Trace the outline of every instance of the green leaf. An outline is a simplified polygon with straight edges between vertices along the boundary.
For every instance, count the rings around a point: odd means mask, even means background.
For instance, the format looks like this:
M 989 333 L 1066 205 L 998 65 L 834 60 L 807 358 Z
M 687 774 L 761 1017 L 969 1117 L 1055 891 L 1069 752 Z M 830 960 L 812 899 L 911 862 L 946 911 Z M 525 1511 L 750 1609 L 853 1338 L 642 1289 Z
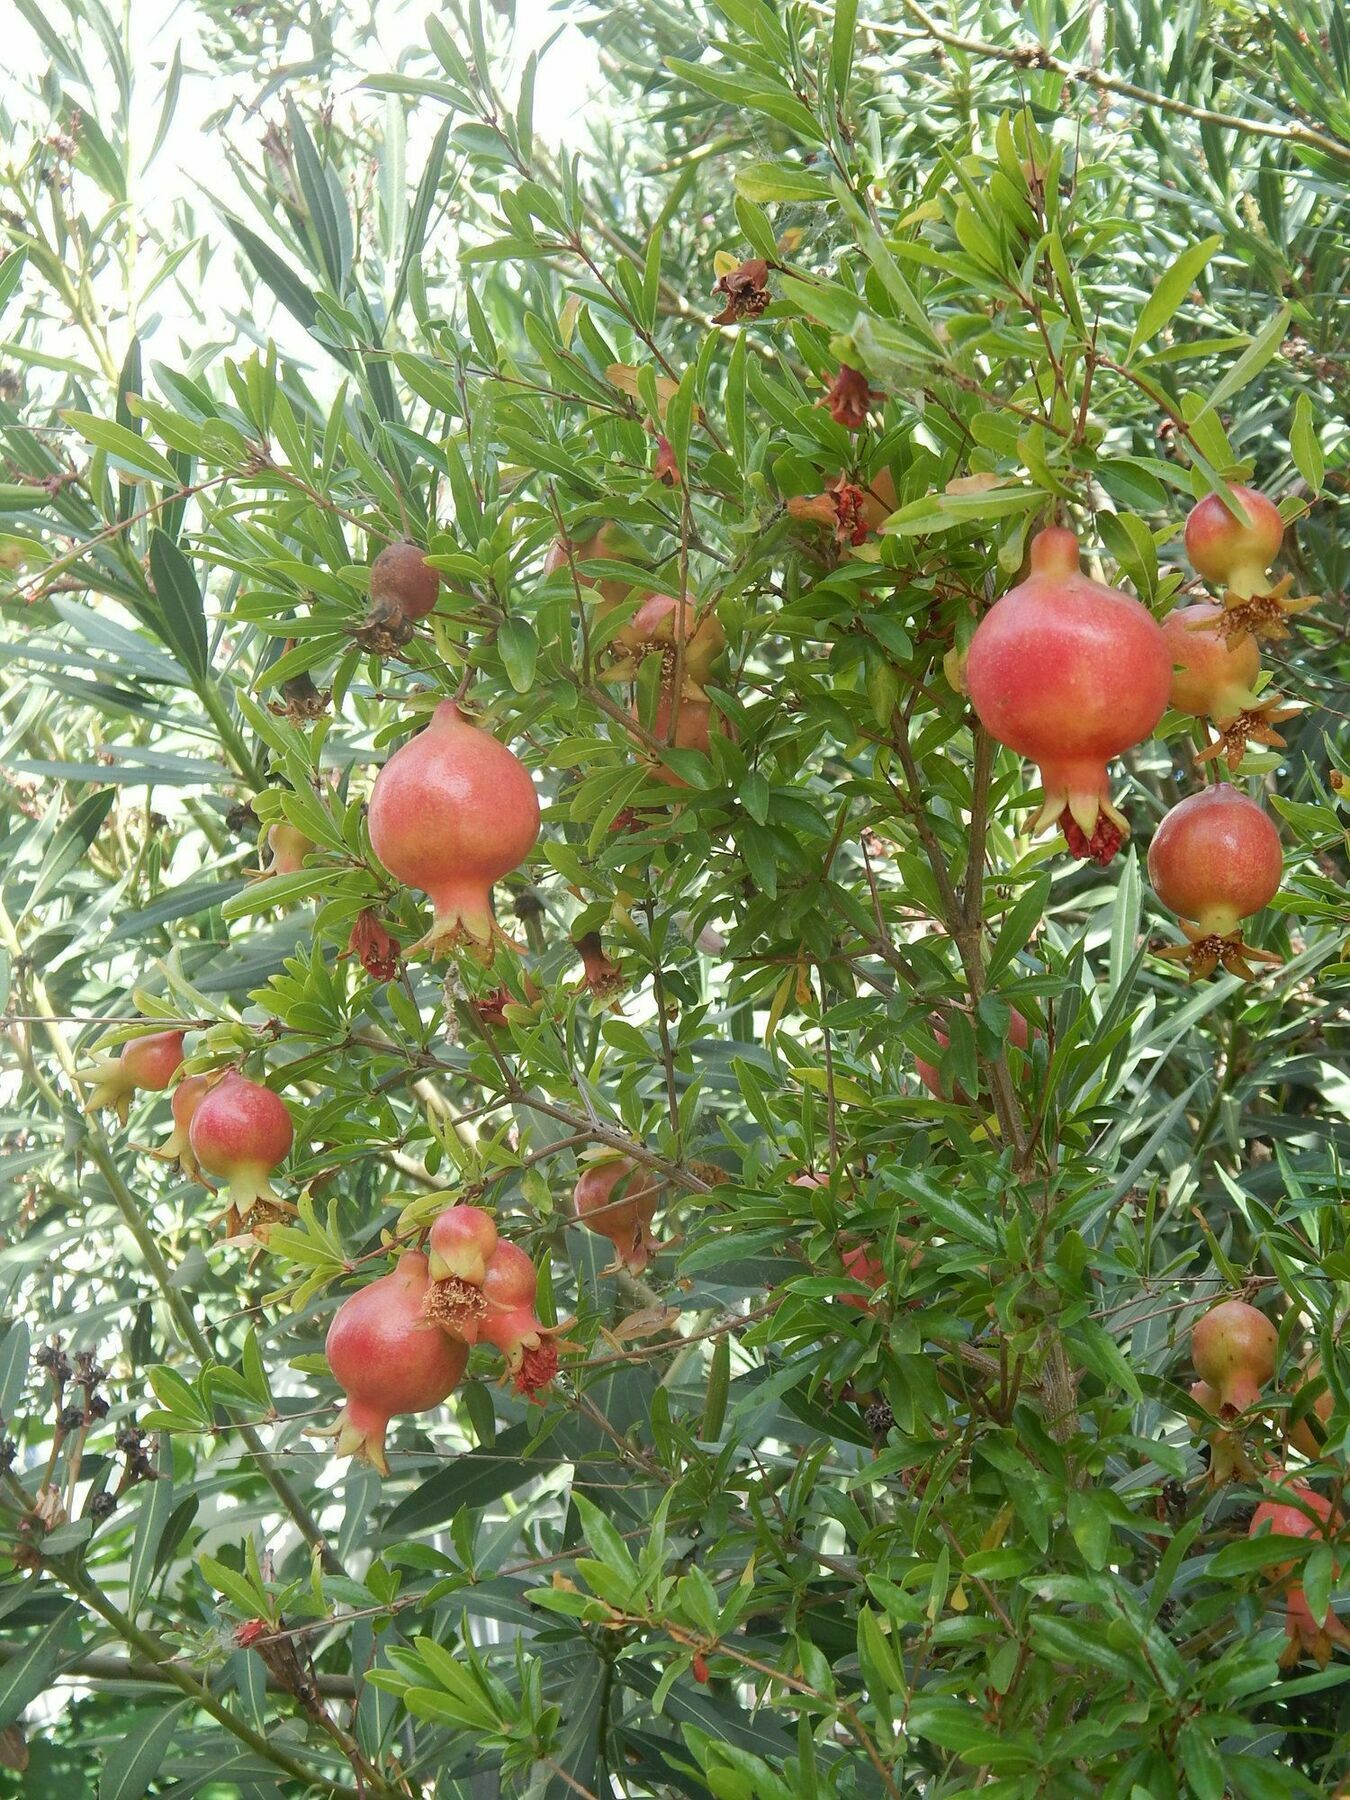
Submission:
M 160 1771 L 181 1719 L 192 1702 L 184 1701 L 137 1714 L 129 1725 L 124 1725 L 105 1756 L 98 1789 L 98 1800 L 140 1800 Z
M 1220 406 L 1249 383 L 1274 356 L 1284 339 L 1290 316 L 1290 309 L 1287 305 L 1277 309 L 1243 354 L 1207 397 L 1198 418 Z
M 150 570 L 158 606 L 161 636 L 196 686 L 201 686 L 209 676 L 210 665 L 203 596 L 189 561 L 178 547 L 163 531 L 155 529 L 150 538 Z
M 831 35 L 830 66 L 836 104 L 843 106 L 851 76 L 857 25 L 858 0 L 836 0 Z
M 31 908 L 42 904 L 86 853 L 97 836 L 113 805 L 117 790 L 110 786 L 86 795 L 75 807 L 54 834 L 43 858 L 28 903 Z
M 1183 251 L 1159 280 L 1152 294 L 1139 315 L 1125 359 L 1130 361 L 1138 349 L 1166 325 L 1185 301 L 1197 277 L 1207 265 L 1223 241 L 1219 235 L 1213 235 Z
M 834 195 L 829 178 L 794 165 L 756 161 L 737 171 L 735 181 L 736 190 L 747 199 L 758 204 L 779 202 L 804 203 L 827 201 Z
M 41 1633 L 19 1646 L 11 1659 L 0 1665 L 0 1729 L 12 1723 L 30 1702 L 47 1689 L 62 1660 L 67 1645 L 71 1640 L 81 1608 L 73 1603 L 61 1611 Z
M 130 472 L 158 481 L 175 490 L 181 485 L 175 467 L 138 433 L 111 420 L 75 411 L 64 411 L 61 415 L 63 421 L 97 448 L 112 457 L 118 466 Z
M 1315 425 L 1312 405 L 1307 393 L 1300 392 L 1296 400 L 1290 436 L 1291 452 L 1298 470 L 1315 495 L 1321 492 L 1325 471 L 1325 459 Z
M 462 1508 L 482 1508 L 554 1468 L 562 1458 L 539 1454 L 530 1426 L 519 1425 L 499 1434 L 492 1449 L 461 1456 L 450 1466 L 437 1472 L 392 1510 L 380 1534 L 380 1542 L 397 1543 L 446 1523 Z

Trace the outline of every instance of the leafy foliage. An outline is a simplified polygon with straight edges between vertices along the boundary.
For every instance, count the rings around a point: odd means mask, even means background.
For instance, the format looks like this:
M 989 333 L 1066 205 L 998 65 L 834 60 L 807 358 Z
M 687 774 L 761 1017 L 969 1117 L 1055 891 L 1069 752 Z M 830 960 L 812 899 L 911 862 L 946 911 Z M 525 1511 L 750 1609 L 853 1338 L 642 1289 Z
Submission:
M 1344 14 L 1294 0 L 1279 10 L 967 1 L 940 17 L 911 0 L 564 7 L 605 73 L 593 134 L 575 158 L 540 141 L 532 116 L 552 55 L 514 59 L 510 6 L 446 5 L 394 71 L 348 9 L 198 4 L 166 66 L 97 0 L 14 7 L 44 75 L 0 104 L 9 157 L 0 235 L 4 804 L 4 1303 L 0 1758 L 26 1792 L 411 1794 L 1288 1796 L 1332 1791 L 1347 1748 L 1346 1658 L 1280 1669 L 1291 1563 L 1316 1617 L 1347 1598 L 1343 1538 L 1246 1537 L 1277 1464 L 1339 1502 L 1348 1440 L 1345 787 L 1345 263 L 1350 61 Z M 1252 934 L 1282 965 L 1190 986 L 1152 950 L 1177 936 L 1133 848 L 1101 870 L 1028 833 L 1030 770 L 980 730 L 952 677 L 986 604 L 1013 583 L 1037 526 L 1072 519 L 1094 571 L 1163 614 L 1194 587 L 1180 532 L 1192 503 L 1237 478 L 1279 498 L 1295 591 L 1325 598 L 1266 653 L 1272 687 L 1304 705 L 1234 776 L 1280 820 L 1286 882 Z M 394 1424 L 387 1483 L 319 1438 L 339 1398 L 320 1352 L 333 1310 L 457 1197 L 484 1204 L 540 1267 L 540 1314 L 581 1348 L 536 1405 L 501 1385 L 486 1348 L 446 1408 Z M 532 768 L 545 811 L 537 852 L 496 894 L 522 955 L 403 962 L 387 981 L 348 951 L 362 918 L 408 946 L 428 915 L 371 855 L 364 813 L 375 771 L 437 700 L 454 695 Z M 187 1031 L 189 1074 L 237 1064 L 284 1095 L 298 1127 L 280 1222 L 225 1236 L 201 1184 L 150 1152 L 168 1134 L 166 1096 L 141 1093 L 126 1128 L 83 1110 L 82 1070 L 149 1021 Z M 1280 1325 L 1279 1366 L 1230 1483 L 1190 1396 L 1189 1327 L 1209 1303 L 1240 1292 Z M 616 642 L 644 594 L 686 596 L 720 630 L 707 749 L 671 744 L 660 657 L 616 662 Z M 617 1271 L 569 1206 L 583 1157 L 620 1150 L 661 1180 L 660 1251 L 645 1274 Z M 1173 711 L 1120 775 L 1138 841 L 1202 782 L 1203 727 Z M 397 644 L 370 638 L 369 562 L 407 536 L 442 574 L 438 606 Z M 152 198 L 207 60 L 220 186 L 165 209 Z M 1297 1378 L 1314 1352 L 1331 1402 L 1309 1460 L 1285 1447 L 1316 1395 Z M 288 824 L 313 846 L 297 871 L 259 875 L 270 829 Z M 598 934 L 606 978 L 577 981 L 577 944 Z

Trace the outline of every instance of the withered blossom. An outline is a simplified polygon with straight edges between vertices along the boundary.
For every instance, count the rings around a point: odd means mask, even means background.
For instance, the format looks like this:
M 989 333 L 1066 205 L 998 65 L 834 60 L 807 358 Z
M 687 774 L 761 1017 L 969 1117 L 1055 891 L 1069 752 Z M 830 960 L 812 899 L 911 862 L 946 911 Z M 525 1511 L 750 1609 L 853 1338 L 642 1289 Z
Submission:
M 884 394 L 870 388 L 866 377 L 863 373 L 847 364 L 841 364 L 830 388 L 816 404 L 827 408 L 836 423 L 850 430 L 856 430 L 864 424 L 869 410 L 884 401 Z
M 719 325 L 736 323 L 743 319 L 761 317 L 771 300 L 766 284 L 769 265 L 765 259 L 749 259 L 718 279 L 713 291 L 726 297 L 723 310 L 710 321 Z

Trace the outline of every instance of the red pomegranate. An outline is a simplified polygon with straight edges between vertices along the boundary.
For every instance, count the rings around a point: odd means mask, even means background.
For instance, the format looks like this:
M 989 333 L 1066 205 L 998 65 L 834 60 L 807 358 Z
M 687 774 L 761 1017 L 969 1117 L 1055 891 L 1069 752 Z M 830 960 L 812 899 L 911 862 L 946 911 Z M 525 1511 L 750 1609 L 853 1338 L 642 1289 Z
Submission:
M 1191 1335 L 1191 1357 L 1196 1373 L 1211 1390 L 1215 1404 L 1210 1408 L 1221 1420 L 1230 1420 L 1259 1403 L 1261 1389 L 1274 1375 L 1278 1335 L 1274 1324 L 1255 1308 L 1239 1300 L 1227 1300 L 1210 1309 L 1194 1325 Z
M 534 1310 L 538 1275 L 528 1255 L 516 1245 L 502 1239 L 488 1265 L 482 1289 L 487 1308 L 480 1322 L 480 1338 L 496 1347 L 507 1359 L 509 1373 L 518 1391 L 533 1398 L 556 1375 L 560 1358 L 555 1340 L 565 1327 L 543 1327 Z
M 710 754 L 712 734 L 726 734 L 726 721 L 706 695 L 698 691 L 686 691 L 673 708 L 670 685 L 663 685 L 659 697 L 652 733 L 661 745 L 683 750 L 696 750 L 706 755 Z M 687 788 L 689 783 L 658 758 L 652 758 L 649 770 L 653 778 L 672 788 Z M 634 719 L 639 714 L 635 703 L 631 710 Z
M 1272 585 L 1267 574 L 1279 551 L 1284 533 L 1283 521 L 1275 505 L 1257 490 L 1231 483 L 1226 491 L 1245 515 L 1245 523 L 1234 515 L 1218 492 L 1206 496 L 1190 511 L 1185 528 L 1185 550 L 1195 570 L 1209 583 L 1224 590 L 1224 616 L 1219 629 L 1232 636 L 1248 632 L 1278 640 L 1287 636 L 1286 618 L 1316 603 L 1313 598 L 1291 598 L 1292 576 Z
M 544 559 L 543 574 L 550 576 L 578 565 L 612 560 L 631 561 L 633 556 L 641 554 L 640 547 L 629 543 L 615 526 L 607 522 L 587 538 L 554 538 Z M 576 579 L 580 586 L 594 591 L 599 597 L 599 616 L 603 616 L 622 603 L 630 594 L 630 584 L 624 580 L 586 574 L 578 567 Z
M 453 701 L 438 705 L 427 728 L 393 754 L 376 777 L 369 807 L 370 840 L 376 855 L 395 879 L 428 892 L 436 911 L 432 926 L 416 947 L 440 955 L 464 941 L 481 948 L 506 939 L 492 917 L 491 885 L 520 865 L 534 847 L 539 831 L 539 804 L 530 774 L 507 747 L 469 722 Z
M 494 1220 L 484 1209 L 468 1204 L 459 1204 L 443 1210 L 432 1223 L 428 1243 L 428 1266 L 431 1279 L 423 1305 L 423 1316 L 444 1328 L 451 1336 L 466 1344 L 474 1344 L 479 1340 L 481 1321 L 488 1305 L 482 1291 L 488 1267 L 500 1241 Z
M 394 1269 L 344 1300 L 334 1315 L 326 1338 L 326 1354 L 334 1377 L 348 1398 L 331 1432 L 337 1436 L 337 1454 L 367 1459 L 383 1476 L 389 1474 L 384 1445 L 388 1422 L 396 1414 L 424 1412 L 442 1403 L 455 1388 L 464 1371 L 468 1350 L 426 1322 L 421 1311 L 430 1281 L 426 1257 L 416 1250 L 403 1253 Z
M 841 1305 L 869 1313 L 875 1313 L 879 1292 L 886 1284 L 886 1272 L 883 1264 L 871 1254 L 871 1247 L 865 1244 L 858 1244 L 843 1250 L 842 1257 L 844 1272 L 849 1279 L 865 1286 L 871 1291 L 869 1296 L 843 1292 L 839 1297 Z
M 270 1184 L 269 1175 L 289 1154 L 295 1133 L 287 1106 L 274 1091 L 231 1070 L 195 1105 L 189 1129 L 189 1146 L 201 1169 L 226 1180 L 231 1207 L 244 1216 L 257 1200 L 280 1204 Z
M 285 821 L 271 825 L 267 833 L 267 844 L 270 855 L 264 873 L 270 876 L 298 873 L 303 869 L 306 857 L 315 847 L 312 841 L 296 827 Z
M 1296 1538 L 1316 1537 L 1335 1543 L 1340 1521 L 1330 1501 L 1304 1484 L 1291 1482 L 1283 1478 L 1276 1497 L 1262 1501 L 1256 1508 L 1249 1527 L 1249 1538 L 1268 1534 Z M 1330 1609 L 1319 1624 L 1309 1607 L 1302 1583 L 1295 1581 L 1289 1584 L 1286 1595 L 1286 1632 L 1289 1642 L 1280 1660 L 1283 1667 L 1292 1666 L 1305 1653 L 1325 1668 L 1335 1645 L 1350 1646 L 1350 1633 Z M 1296 1565 L 1288 1562 L 1275 1565 L 1271 1573 L 1276 1580 L 1286 1580 Z
M 617 1153 L 591 1160 L 580 1174 L 573 1191 L 574 1214 L 581 1224 L 612 1241 L 617 1255 L 613 1268 L 624 1268 L 637 1275 L 646 1268 L 652 1253 L 661 1246 L 650 1230 L 660 1194 L 660 1183 L 652 1171 Z
M 1080 574 L 1078 542 L 1071 531 L 1053 527 L 1036 534 L 1030 549 L 1031 574 L 990 609 L 975 631 L 965 669 L 966 688 L 982 725 L 1000 742 L 1039 764 L 1045 799 L 1032 829 L 1061 824 L 1073 854 L 1108 863 L 1128 833 L 1128 823 L 1110 802 L 1106 762 L 1150 736 L 1166 708 L 1171 668 L 1163 633 L 1147 609 L 1136 600 Z
M 726 646 L 725 632 L 713 611 L 706 611 L 700 617 L 698 609 L 688 600 L 678 600 L 666 594 L 648 594 L 634 614 L 616 633 L 612 646 L 617 659 L 607 672 L 613 677 L 632 676 L 648 654 L 661 658 L 663 679 L 672 680 L 678 647 L 682 644 L 681 666 L 687 693 L 689 683 L 700 690 Z
M 940 1070 L 934 1063 L 915 1057 L 915 1070 L 924 1086 L 937 1098 L 945 1100 L 948 1096 L 943 1086 Z M 1020 1051 L 1027 1052 L 1030 1044 L 1030 1028 L 1024 1016 L 1016 1008 L 1011 1008 L 1006 1040 Z M 949 1048 L 950 1039 L 939 1016 L 931 1021 L 934 1038 L 940 1054 Z M 958 1084 L 951 1098 L 956 1104 L 970 1105 L 969 1097 Z
M 1282 854 L 1278 831 L 1263 808 L 1228 784 L 1221 784 L 1187 797 L 1168 812 L 1155 833 L 1148 855 L 1149 878 L 1160 901 L 1180 916 L 1188 944 L 1161 951 L 1163 956 L 1189 964 L 1193 978 L 1211 973 L 1217 965 L 1250 979 L 1252 961 L 1279 962 L 1279 957 L 1244 944 L 1239 922 L 1264 908 L 1280 889 Z
M 373 612 L 385 613 L 396 610 L 409 620 L 420 619 L 432 611 L 439 596 L 442 575 L 426 561 L 425 553 L 416 545 L 407 541 L 397 541 L 386 546 L 375 558 L 370 569 L 369 593 Z
M 1271 747 L 1283 747 L 1286 741 L 1273 727 L 1297 712 L 1278 696 L 1260 697 L 1253 688 L 1260 674 L 1260 649 L 1249 632 L 1228 639 L 1220 630 L 1225 609 L 1209 602 L 1174 609 L 1162 624 L 1173 669 L 1169 703 L 1173 709 L 1212 722 L 1221 735 L 1196 760 L 1202 762 L 1222 757 L 1232 772 L 1240 765 L 1249 740 Z
M 182 1063 L 185 1033 L 181 1030 L 169 1030 L 140 1036 L 126 1041 L 116 1056 L 99 1059 L 81 1079 L 94 1087 L 86 1107 L 90 1113 L 111 1107 L 122 1124 L 126 1123 L 132 1093 L 138 1090 L 161 1092 L 170 1086 Z
M 210 1078 L 205 1075 L 186 1076 L 174 1087 L 171 1097 L 171 1109 L 174 1123 L 172 1131 L 156 1155 L 163 1160 L 177 1161 L 184 1174 L 195 1179 L 199 1173 L 199 1167 L 189 1141 L 190 1126 L 198 1106 L 210 1090 Z

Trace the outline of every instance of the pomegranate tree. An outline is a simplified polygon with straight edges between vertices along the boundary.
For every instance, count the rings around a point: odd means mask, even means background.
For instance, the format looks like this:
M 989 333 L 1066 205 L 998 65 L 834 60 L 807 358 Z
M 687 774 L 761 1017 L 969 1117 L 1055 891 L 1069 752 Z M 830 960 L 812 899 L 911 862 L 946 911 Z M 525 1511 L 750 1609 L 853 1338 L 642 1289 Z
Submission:
M 1238 484 L 1230 484 L 1225 496 L 1211 492 L 1190 511 L 1185 528 L 1185 549 L 1194 569 L 1210 584 L 1223 590 L 1223 615 L 1219 629 L 1231 639 L 1247 633 L 1276 640 L 1288 637 L 1287 618 L 1315 604 L 1313 597 L 1291 598 L 1292 576 L 1273 584 L 1267 574 L 1281 547 L 1285 528 L 1279 510 L 1260 491 Z
M 1283 864 L 1281 845 L 1276 828 L 1262 807 L 1226 783 L 1187 797 L 1169 811 L 1156 831 L 1148 853 L 1148 874 L 1159 900 L 1179 915 L 1187 944 L 1161 950 L 1162 957 L 1186 963 L 1193 979 L 1209 975 L 1219 966 L 1248 980 L 1253 976 L 1252 962 L 1278 963 L 1280 957 L 1245 944 L 1239 922 L 1263 909 L 1279 890 Z
M 189 1128 L 189 1146 L 201 1169 L 226 1181 L 230 1205 L 242 1216 L 246 1216 L 257 1201 L 280 1205 L 268 1178 L 290 1152 L 294 1136 L 293 1120 L 284 1101 L 273 1091 L 231 1069 L 194 1105 Z
M 1250 741 L 1270 747 L 1283 747 L 1286 741 L 1273 727 L 1298 712 L 1277 696 L 1262 697 L 1254 690 L 1261 671 L 1259 645 L 1249 632 L 1227 637 L 1219 627 L 1226 616 L 1222 607 L 1206 602 L 1175 609 L 1164 621 L 1163 630 L 1172 664 L 1171 707 L 1192 717 L 1210 720 L 1220 735 L 1196 760 L 1202 762 L 1222 758 L 1231 772 L 1237 771 Z
M 483 951 L 495 941 L 509 942 L 494 921 L 491 904 L 491 885 L 518 867 L 534 847 L 539 831 L 539 804 L 531 776 L 510 750 L 488 733 L 473 725 L 454 702 L 438 705 L 427 727 L 391 756 L 376 777 L 369 807 L 370 841 L 376 855 L 395 879 L 428 892 L 435 910 L 434 922 L 415 948 L 440 955 L 463 943 Z
M 1274 1497 L 1263 1500 L 1256 1508 L 1249 1527 L 1250 1538 L 1268 1535 L 1305 1539 L 1315 1537 L 1335 1542 L 1340 1521 L 1329 1499 L 1304 1484 L 1292 1482 L 1283 1479 Z M 1293 1666 L 1304 1654 L 1312 1657 L 1321 1668 L 1326 1666 L 1336 1645 L 1350 1647 L 1350 1633 L 1330 1608 L 1320 1622 L 1315 1618 L 1300 1580 L 1288 1580 L 1295 1565 L 1287 1562 L 1274 1565 L 1273 1577 L 1288 1582 L 1285 1594 L 1285 1627 L 1289 1642 L 1280 1660 L 1283 1667 Z
M 401 1256 L 394 1269 L 348 1297 L 338 1308 L 328 1329 L 325 1348 L 330 1370 L 348 1398 L 329 1434 L 336 1436 L 337 1454 L 367 1460 L 383 1475 L 390 1473 L 385 1453 L 385 1435 L 391 1417 L 430 1410 L 448 1398 L 463 1374 L 469 1350 L 424 1319 L 423 1308 L 430 1281 L 427 1256 L 410 1250 Z
M 965 669 L 966 688 L 981 723 L 1000 742 L 1039 764 L 1044 797 L 1032 830 L 1060 825 L 1074 854 L 1107 864 L 1128 834 L 1128 823 L 1110 801 L 1106 763 L 1151 735 L 1166 707 L 1172 671 L 1162 631 L 1147 609 L 1132 597 L 1087 578 L 1079 571 L 1079 547 L 1073 532 L 1056 526 L 1039 532 L 1031 543 L 1029 576 L 993 605 L 975 631 Z
M 587 1163 L 574 1186 L 573 1206 L 576 1219 L 590 1230 L 609 1239 L 616 1250 L 616 1260 L 612 1268 L 639 1274 L 646 1268 L 652 1253 L 661 1246 L 650 1230 L 660 1195 L 660 1183 L 652 1171 L 622 1154 L 605 1154 Z
M 86 1109 L 91 1113 L 106 1108 L 113 1110 L 122 1124 L 126 1123 L 132 1094 L 137 1091 L 161 1092 L 168 1088 L 182 1064 L 185 1032 L 173 1029 L 139 1036 L 124 1042 L 116 1056 L 101 1059 L 80 1078 L 93 1087 Z
M 1227 1422 L 1258 1404 L 1263 1386 L 1274 1376 L 1278 1336 L 1275 1325 L 1253 1306 L 1235 1299 L 1219 1303 L 1198 1319 L 1191 1332 L 1191 1354 L 1194 1370 L 1212 1392 L 1205 1402 L 1219 1418 Z

